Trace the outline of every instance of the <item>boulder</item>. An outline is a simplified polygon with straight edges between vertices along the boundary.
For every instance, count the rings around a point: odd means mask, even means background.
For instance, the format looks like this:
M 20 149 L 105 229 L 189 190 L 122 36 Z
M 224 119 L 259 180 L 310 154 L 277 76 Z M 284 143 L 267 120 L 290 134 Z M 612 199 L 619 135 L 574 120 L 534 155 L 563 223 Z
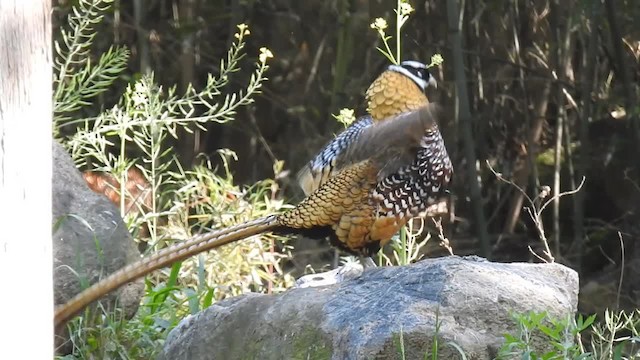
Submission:
M 576 312 L 578 297 L 578 274 L 561 264 L 493 263 L 478 257 L 451 256 L 425 260 L 406 266 L 369 268 L 359 277 L 328 286 L 294 288 L 277 295 L 248 294 L 218 302 L 207 309 L 185 319 L 169 334 L 160 359 L 400 359 L 399 342 L 401 334 L 406 359 L 421 359 L 430 352 L 438 319 L 439 359 L 460 359 L 458 349 L 446 343 L 452 342 L 465 352 L 467 359 L 493 359 L 502 343 L 504 332 L 516 333 L 516 326 L 511 317 L 511 312 L 546 311 L 552 317 L 563 317 Z M 540 342 L 533 347 L 548 348 L 547 344 Z
M 56 305 L 64 303 L 89 285 L 130 263 L 140 259 L 140 254 L 120 215 L 118 208 L 104 195 L 91 191 L 66 150 L 58 143 L 53 141 L 53 167 L 52 190 L 53 242 L 54 300 Z M 105 308 L 113 308 L 116 297 L 119 305 L 127 317 L 135 314 L 144 290 L 144 282 L 140 280 L 126 285 L 103 299 L 102 303 Z M 65 338 L 67 334 L 57 334 Z

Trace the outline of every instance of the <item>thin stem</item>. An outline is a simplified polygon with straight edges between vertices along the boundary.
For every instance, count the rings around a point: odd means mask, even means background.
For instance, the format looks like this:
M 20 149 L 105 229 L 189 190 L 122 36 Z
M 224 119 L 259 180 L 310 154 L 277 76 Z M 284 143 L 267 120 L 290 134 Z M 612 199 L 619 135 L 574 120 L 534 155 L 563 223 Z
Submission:
M 403 226 L 400 231 L 400 239 L 402 251 L 400 251 L 400 264 L 402 265 L 406 265 L 407 263 L 407 252 L 409 251 L 407 247 L 407 232 L 406 227 Z
M 157 125 L 152 120 L 151 125 L 151 132 L 150 137 L 152 153 L 151 164 L 151 174 L 150 178 L 151 188 L 151 207 L 154 214 L 158 212 L 157 203 L 157 189 L 158 187 L 157 168 L 156 169 L 158 159 L 154 156 L 162 151 L 158 148 L 161 144 L 156 140 L 160 140 L 160 134 L 163 128 Z M 151 219 L 152 225 L 149 233 L 152 243 L 156 243 L 157 233 L 157 223 L 158 217 L 154 215 Z
M 125 208 L 126 186 L 126 175 L 127 171 L 123 171 L 120 175 L 119 183 L 120 191 L 120 210 L 121 216 L 125 216 L 126 209 Z M 119 159 L 122 160 L 126 159 L 126 136 L 127 126 L 123 124 L 118 124 L 121 125 L 120 132 L 120 155 Z
M 402 20 L 401 8 L 402 0 L 398 0 L 397 2 L 396 13 L 396 55 L 395 59 L 397 64 L 400 63 L 401 57 L 401 37 L 400 39 L 401 34 Z
M 388 44 L 388 39 L 391 37 L 388 37 L 382 40 L 384 40 L 383 42 L 385 46 L 387 52 L 389 56 L 389 61 L 390 59 L 392 63 L 397 64 L 399 63 L 394 56 Z

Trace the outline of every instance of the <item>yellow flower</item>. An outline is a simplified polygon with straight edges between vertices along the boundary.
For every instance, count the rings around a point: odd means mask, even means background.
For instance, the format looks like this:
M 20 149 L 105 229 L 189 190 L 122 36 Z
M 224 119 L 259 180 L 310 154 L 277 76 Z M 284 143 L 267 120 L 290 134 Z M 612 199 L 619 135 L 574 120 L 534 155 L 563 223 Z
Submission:
M 259 59 L 262 64 L 266 63 L 267 59 L 272 58 L 273 58 L 273 54 L 269 49 L 265 47 L 261 47 L 260 50 L 260 52 Z
M 370 24 L 371 28 L 375 29 L 380 32 L 384 32 L 384 31 L 388 26 L 388 25 L 385 19 L 381 18 L 376 18 L 374 22 Z
M 354 109 L 344 108 L 340 110 L 339 115 L 335 116 L 334 114 L 334 116 L 338 121 L 338 122 L 342 123 L 345 127 L 348 126 L 356 120 L 355 115 Z
M 241 39 L 240 38 L 250 34 L 250 32 L 248 27 L 249 26 L 243 23 L 238 25 L 237 25 L 239 32 L 235 34 L 234 33 L 234 37 L 237 39 Z
M 354 116 L 354 109 L 344 108 L 340 110 L 340 116 L 348 118 L 350 118 Z
M 407 15 L 414 11 L 414 9 L 408 2 L 404 2 L 400 4 L 400 13 L 402 16 Z
M 431 58 L 431 62 L 428 67 L 428 68 L 441 65 L 444 61 L 444 60 L 441 54 L 437 53 L 439 54 L 434 54 Z

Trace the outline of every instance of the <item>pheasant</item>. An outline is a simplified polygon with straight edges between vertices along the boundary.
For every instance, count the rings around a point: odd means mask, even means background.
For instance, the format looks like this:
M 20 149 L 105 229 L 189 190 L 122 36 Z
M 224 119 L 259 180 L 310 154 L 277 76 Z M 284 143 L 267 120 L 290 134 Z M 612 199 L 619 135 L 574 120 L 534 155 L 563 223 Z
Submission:
M 428 71 L 426 65 L 416 61 L 403 61 L 398 65 L 392 64 L 370 85 L 365 94 L 368 114 L 357 119 L 351 125 L 323 147 L 320 151 L 298 174 L 298 183 L 307 196 L 339 170 L 335 166 L 344 149 L 361 134 L 364 129 L 386 118 L 394 116 L 410 110 L 414 110 L 429 103 L 425 93 L 428 86 L 437 87 L 437 82 Z
M 121 286 L 151 272 L 205 251 L 264 232 L 270 232 L 283 235 L 299 234 L 312 238 L 329 238 L 331 245 L 355 255 L 372 256 L 410 219 L 426 209 L 444 194 L 451 179 L 453 169 L 436 121 L 439 110 L 437 105 L 426 102 L 426 97 L 416 100 L 399 96 L 405 103 L 404 108 L 396 107 L 390 102 L 378 100 L 385 93 L 385 89 L 375 86 L 375 82 L 367 92 L 372 123 L 360 128 L 332 152 L 333 157 L 327 157 L 331 176 L 323 176 L 315 189 L 309 188 L 310 194 L 294 208 L 284 213 L 271 215 L 231 227 L 199 236 L 164 249 L 135 263 L 128 265 L 88 288 L 55 310 L 54 325 L 59 327 L 89 304 Z M 430 80 L 414 81 L 421 78 L 410 71 L 395 69 L 384 73 L 376 81 L 386 78 L 398 80 L 385 83 L 405 86 L 399 90 L 386 90 L 387 94 L 393 95 L 405 90 L 412 92 L 414 87 L 422 91 Z M 408 82 L 399 79 L 396 72 L 412 80 Z M 345 133 L 354 128 L 354 123 Z M 397 115 L 389 116 L 394 111 Z

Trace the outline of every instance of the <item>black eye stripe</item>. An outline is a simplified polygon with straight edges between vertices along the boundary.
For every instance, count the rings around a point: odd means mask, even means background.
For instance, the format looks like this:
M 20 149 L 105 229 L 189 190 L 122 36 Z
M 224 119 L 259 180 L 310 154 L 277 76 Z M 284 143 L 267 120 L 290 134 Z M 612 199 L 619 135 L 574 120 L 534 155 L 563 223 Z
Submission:
M 428 78 L 429 76 L 428 70 L 427 70 L 423 68 L 419 68 L 409 65 L 403 65 L 402 67 L 404 68 L 411 73 L 418 77 L 422 79 Z
M 424 64 L 420 63 L 416 61 L 405 61 L 398 65 L 393 64 L 389 65 L 388 70 L 394 71 L 402 74 L 412 79 L 415 84 L 424 91 L 433 81 L 432 76 L 429 71 Z

